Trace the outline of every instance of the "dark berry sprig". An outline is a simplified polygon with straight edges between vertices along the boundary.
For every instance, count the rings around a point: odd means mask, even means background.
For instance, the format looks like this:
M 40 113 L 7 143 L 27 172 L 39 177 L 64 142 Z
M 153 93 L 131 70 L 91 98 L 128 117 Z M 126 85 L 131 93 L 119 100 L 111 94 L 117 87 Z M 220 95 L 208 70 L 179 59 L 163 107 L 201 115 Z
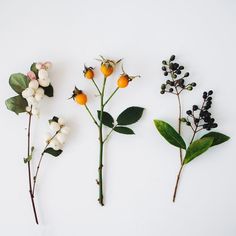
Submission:
M 212 118 L 212 114 L 209 111 L 212 105 L 212 97 L 213 91 L 211 90 L 207 92 L 203 92 L 203 97 L 202 95 L 203 100 L 202 107 L 201 105 L 200 109 L 198 105 L 193 105 L 191 110 L 187 110 L 186 114 L 189 115 L 185 118 L 182 118 L 181 121 L 186 123 L 187 126 L 190 126 L 194 133 L 193 137 L 191 142 L 192 142 L 197 132 L 201 131 L 201 130 L 205 129 L 209 131 L 214 128 L 218 127 L 218 124 L 216 123 L 214 118 Z
M 175 55 L 172 55 L 168 61 L 165 60 L 161 62 L 163 63 L 162 69 L 164 72 L 164 76 L 166 76 L 170 75 L 170 81 L 168 78 L 165 83 L 161 85 L 161 92 L 159 93 L 163 94 L 167 92 L 170 93 L 178 95 L 184 90 L 188 90 L 191 91 L 196 85 L 196 83 L 194 82 L 186 84 L 184 78 L 186 78 L 190 76 L 189 72 L 185 72 L 183 75 L 184 66 L 180 65 L 179 64 L 179 63 L 174 62 L 175 60 Z

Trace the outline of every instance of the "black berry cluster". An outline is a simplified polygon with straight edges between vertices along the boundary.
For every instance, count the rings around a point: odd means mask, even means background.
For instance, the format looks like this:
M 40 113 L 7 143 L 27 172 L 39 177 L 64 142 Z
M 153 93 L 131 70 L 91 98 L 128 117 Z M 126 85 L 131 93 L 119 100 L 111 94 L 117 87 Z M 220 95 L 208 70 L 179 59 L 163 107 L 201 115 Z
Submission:
M 189 110 L 185 113 L 189 116 L 186 119 L 184 118 L 181 119 L 181 121 L 186 123 L 186 125 L 191 126 L 191 128 L 197 132 L 203 129 L 210 130 L 213 128 L 215 128 L 219 125 L 216 123 L 214 118 L 212 118 L 212 114 L 209 111 L 212 105 L 212 97 L 213 91 L 211 90 L 207 92 L 204 92 L 202 97 L 203 99 L 203 103 L 201 107 L 200 108 L 196 105 L 194 105 L 192 106 L 192 110 Z M 189 121 L 192 120 L 192 122 Z
M 168 61 L 165 60 L 161 62 L 163 63 L 162 69 L 164 72 L 164 76 L 168 76 L 169 75 L 171 79 L 166 80 L 166 83 L 161 85 L 161 92 L 159 93 L 163 94 L 167 92 L 172 93 L 177 95 L 179 94 L 184 90 L 189 90 L 191 91 L 196 85 L 196 83 L 194 82 L 187 84 L 185 84 L 185 78 L 189 77 L 189 72 L 187 72 L 183 73 L 184 67 L 184 66 L 177 64 L 179 63 L 174 62 L 175 60 L 175 55 L 172 55 Z

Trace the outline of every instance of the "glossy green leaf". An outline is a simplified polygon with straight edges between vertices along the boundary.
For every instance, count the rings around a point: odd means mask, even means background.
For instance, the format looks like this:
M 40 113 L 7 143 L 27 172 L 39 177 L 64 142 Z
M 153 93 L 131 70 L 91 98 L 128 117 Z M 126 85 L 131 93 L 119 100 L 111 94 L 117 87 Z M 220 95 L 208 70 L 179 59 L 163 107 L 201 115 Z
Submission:
M 42 87 L 44 90 L 44 94 L 49 97 L 53 97 L 54 93 L 54 90 L 52 85 L 51 84 L 47 87 Z
M 117 119 L 117 123 L 120 125 L 129 125 L 134 123 L 138 121 L 142 116 L 144 108 L 133 106 L 134 107 L 130 107 L 125 110 L 119 115 Z
M 11 87 L 16 93 L 20 94 L 28 87 L 29 81 L 29 80 L 26 75 L 25 75 L 21 73 L 15 73 L 17 74 L 12 74 L 9 79 L 9 83 Z
M 55 157 L 59 156 L 63 151 L 64 150 L 55 150 L 52 148 L 48 148 L 43 152 L 46 153 L 47 153 Z
M 157 129 L 162 136 L 171 144 L 177 147 L 184 149 L 186 149 L 186 145 L 183 139 L 177 132 L 173 127 L 166 122 L 161 120 L 154 120 L 154 123 Z
M 103 111 L 103 114 L 102 123 L 107 126 L 111 128 L 115 127 L 114 126 L 114 120 L 112 116 L 107 112 Z M 100 120 L 101 112 L 99 111 L 97 111 L 97 115 L 99 120 Z
M 211 147 L 217 145 L 218 145 L 227 141 L 231 138 L 230 137 L 218 132 L 210 132 L 201 137 L 203 138 L 207 137 L 211 137 L 214 138 L 213 142 L 211 146 Z
M 36 63 L 33 63 L 30 68 L 30 70 L 34 72 L 37 78 L 38 73 L 38 69 L 36 67 Z
M 9 110 L 14 112 L 18 115 L 20 113 L 26 112 L 26 106 L 28 105 L 27 100 L 22 97 L 21 95 L 17 95 L 17 96 L 12 97 L 6 100 L 5 103 L 8 110 L 9 108 Z
M 206 137 L 195 141 L 191 144 L 190 145 L 186 151 L 186 154 L 184 160 L 184 164 L 186 164 L 193 160 L 195 158 L 208 150 L 211 146 L 213 142 L 214 138 L 210 137 Z
M 135 134 L 133 130 L 127 127 L 119 126 L 115 128 L 114 127 L 114 131 L 116 131 L 116 132 L 128 135 L 132 135 Z

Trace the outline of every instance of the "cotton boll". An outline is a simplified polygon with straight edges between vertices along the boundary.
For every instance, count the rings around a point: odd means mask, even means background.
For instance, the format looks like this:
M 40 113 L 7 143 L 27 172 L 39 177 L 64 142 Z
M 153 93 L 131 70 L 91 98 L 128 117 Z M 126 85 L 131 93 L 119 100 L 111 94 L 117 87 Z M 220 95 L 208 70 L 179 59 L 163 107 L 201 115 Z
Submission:
M 50 81 L 49 78 L 39 78 L 39 81 L 38 79 L 40 86 L 44 87 L 48 87 L 50 85 Z
M 60 126 L 57 122 L 53 121 L 50 123 L 50 129 L 54 132 L 56 132 L 60 130 Z
M 39 79 L 43 79 L 48 78 L 48 72 L 44 69 L 40 69 L 38 73 L 38 75 Z
M 69 134 L 70 130 L 70 128 L 66 126 L 63 126 L 60 131 L 61 133 L 66 135 Z
M 57 139 L 55 137 L 50 143 L 50 147 L 51 147 L 55 150 L 60 150 L 61 149 L 61 145 Z
M 65 126 L 65 120 L 63 118 L 59 118 L 58 121 L 59 125 L 63 126 L 64 124 Z
M 35 96 L 35 100 L 38 102 L 39 102 L 43 99 L 44 95 L 40 94 L 36 94 Z
M 44 89 L 40 87 L 35 91 L 35 95 L 36 94 L 44 95 Z
M 39 84 L 37 80 L 31 80 L 28 86 L 30 88 L 34 90 L 37 90 L 39 86 Z

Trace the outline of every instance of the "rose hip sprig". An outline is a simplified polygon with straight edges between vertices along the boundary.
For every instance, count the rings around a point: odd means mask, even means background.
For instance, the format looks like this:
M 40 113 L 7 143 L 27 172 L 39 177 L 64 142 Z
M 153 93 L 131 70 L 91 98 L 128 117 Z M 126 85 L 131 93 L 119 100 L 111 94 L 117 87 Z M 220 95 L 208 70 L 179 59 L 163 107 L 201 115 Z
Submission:
M 115 122 L 113 117 L 105 110 L 106 105 L 110 102 L 113 97 L 119 90 L 127 87 L 132 80 L 140 76 L 131 76 L 126 73 L 122 66 L 122 72 L 117 81 L 117 85 L 113 92 L 106 98 L 106 85 L 109 78 L 110 78 L 117 66 L 122 60 L 115 61 L 110 59 L 107 59 L 101 56 L 98 60 L 101 64 L 100 65 L 100 70 L 103 76 L 102 86 L 99 86 L 95 80 L 96 74 L 93 67 L 89 67 L 85 66 L 83 72 L 85 78 L 91 81 L 99 95 L 100 103 L 100 107 L 97 113 L 97 120 L 87 105 L 88 101 L 88 97 L 84 90 L 78 89 L 76 86 L 73 92 L 72 97 L 77 104 L 84 106 L 96 127 L 98 128 L 99 140 L 100 147 L 99 156 L 98 178 L 96 182 L 99 186 L 99 196 L 98 200 L 100 205 L 103 206 L 104 204 L 103 183 L 103 161 L 104 145 L 105 143 L 113 132 L 114 131 L 123 134 L 130 135 L 134 134 L 133 130 L 126 126 L 133 124 L 138 121 L 141 117 L 143 112 L 143 108 L 139 107 L 130 107 L 123 111 L 118 117 Z M 105 137 L 103 127 L 106 126 L 111 129 L 110 130 Z

